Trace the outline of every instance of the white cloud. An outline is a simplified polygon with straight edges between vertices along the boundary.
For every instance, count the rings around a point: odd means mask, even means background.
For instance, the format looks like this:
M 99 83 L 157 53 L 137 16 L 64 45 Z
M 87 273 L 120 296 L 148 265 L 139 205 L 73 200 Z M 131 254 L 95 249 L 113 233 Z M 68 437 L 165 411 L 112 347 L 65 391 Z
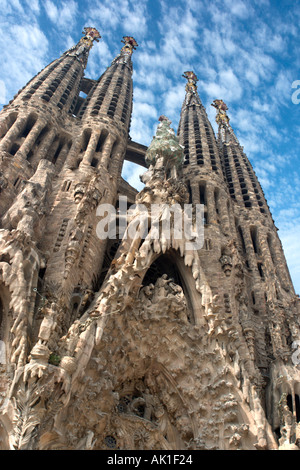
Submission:
M 40 11 L 40 5 L 39 0 L 26 0 L 26 3 L 28 7 L 32 10 L 33 10 L 34 13 L 38 14 Z
M 0 103 L 6 103 L 7 99 L 6 94 L 6 86 L 4 81 L 2 80 L 0 80 Z
M 106 40 L 102 38 L 99 43 L 94 43 L 93 47 L 89 54 L 89 58 L 86 70 L 86 75 L 93 79 L 98 79 L 110 64 L 113 58 L 114 58 L 112 53 Z
M 69 0 L 60 2 L 58 7 L 52 0 L 45 0 L 44 6 L 46 13 L 49 18 L 58 28 L 70 31 L 73 27 L 78 8 L 77 2 L 74 0 Z
M 124 35 L 134 36 L 137 35 L 136 39 L 138 43 L 146 36 L 148 29 L 147 3 L 134 0 L 124 0 L 120 2 L 117 0 L 94 0 L 88 2 L 88 18 L 95 23 L 99 24 L 100 32 L 104 37 L 114 38 L 113 31 L 120 27 Z
M 229 0 L 224 0 L 225 5 L 229 8 L 231 14 L 235 15 L 240 18 L 243 19 L 247 18 L 251 15 L 253 14 L 253 10 L 248 1 L 247 4 L 241 0 L 233 0 L 235 1 Z
M 185 95 L 185 90 L 183 84 L 184 83 L 181 83 L 171 88 L 165 93 L 164 98 L 164 106 L 165 112 L 170 114 L 171 115 L 172 115 L 176 112 L 180 111 L 180 110 L 182 106 Z
M 24 22 L 22 16 L 18 23 L 12 23 L 12 18 L 8 16 L 5 26 L 0 24 L 0 47 L 2 51 L 2 56 L 1 79 L 4 83 L 6 91 L 6 97 L 1 92 L 1 99 L 11 99 L 14 94 L 29 80 L 47 64 L 48 41 L 43 31 L 30 18 L 25 16 L 25 20 L 29 22 Z M 2 104 L 6 104 L 5 101 L 1 101 Z M 2 85 L 2 91 L 5 89 Z
M 0 7 L 3 14 L 12 14 L 15 12 L 24 13 L 23 7 L 22 6 L 19 0 L 0 0 Z
M 134 106 L 135 110 L 134 112 L 136 116 L 142 116 L 142 117 L 146 116 L 154 118 L 156 118 L 158 113 L 156 109 L 153 105 L 151 105 L 146 102 L 134 102 Z
M 292 279 L 296 293 L 300 295 L 300 259 L 299 240 L 300 226 L 300 222 L 299 218 L 293 221 L 293 225 L 287 230 L 279 230 L 279 236 L 281 240 L 283 246 L 284 252 Z
M 49 18 L 52 22 L 56 22 L 58 19 L 58 9 L 54 3 L 54 2 L 50 0 L 46 0 L 44 5 L 46 13 Z
M 139 191 L 143 189 L 144 185 L 141 181 L 139 176 L 146 172 L 145 168 L 135 164 L 131 162 L 125 161 L 123 165 L 122 173 L 122 177 L 133 187 Z

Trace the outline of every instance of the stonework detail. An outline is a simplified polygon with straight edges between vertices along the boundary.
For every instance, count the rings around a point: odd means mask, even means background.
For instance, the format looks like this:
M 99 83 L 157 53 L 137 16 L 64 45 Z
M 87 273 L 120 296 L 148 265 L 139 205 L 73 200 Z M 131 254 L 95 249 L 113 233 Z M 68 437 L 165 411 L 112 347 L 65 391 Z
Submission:
M 297 346 L 300 342 L 299 300 L 294 291 L 279 238 L 261 187 L 251 165 L 230 124 L 225 103 L 219 99 L 214 101 L 219 129 L 216 137 L 197 90 L 197 76 L 191 70 L 182 75 L 188 80 L 177 135 L 166 116 L 160 116 L 155 136 L 147 149 L 131 141 L 129 133 L 132 104 L 132 55 L 138 44 L 132 36 L 124 36 L 122 50 L 98 81 L 84 78 L 84 70 L 90 48 L 101 36 L 95 28 L 85 28 L 80 42 L 46 67 L 23 88 L 0 113 L 0 189 L 0 360 L 0 448 L 24 450 L 267 450 L 300 448 L 300 388 Z M 127 196 L 134 208 L 127 213 L 127 224 L 123 235 L 110 240 L 99 238 L 97 208 L 102 203 L 116 209 L 118 231 L 122 224 L 118 196 Z M 139 193 L 121 179 L 123 159 L 141 162 L 146 169 L 141 178 L 145 186 Z M 179 240 L 174 234 L 179 215 L 187 206 L 191 207 L 192 239 L 186 231 Z M 191 243 L 198 240 L 196 210 L 202 206 L 203 245 L 192 250 Z M 159 231 L 168 221 L 171 237 Z

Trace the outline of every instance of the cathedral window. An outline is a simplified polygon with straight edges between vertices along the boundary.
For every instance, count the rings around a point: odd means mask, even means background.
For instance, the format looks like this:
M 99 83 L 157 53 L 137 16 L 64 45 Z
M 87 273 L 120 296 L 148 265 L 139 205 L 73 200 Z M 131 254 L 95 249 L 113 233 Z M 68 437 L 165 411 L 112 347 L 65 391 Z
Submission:
M 95 168 L 96 168 L 99 162 L 97 158 L 93 158 L 91 162 L 91 166 Z
M 60 153 L 62 149 L 63 145 L 63 144 L 64 143 L 60 142 L 56 151 L 53 157 L 52 162 L 54 164 L 55 164 Z
M 264 275 L 263 271 L 262 264 L 263 263 L 259 262 L 257 264 L 258 269 L 261 279 L 264 279 Z
M 47 126 L 45 126 L 41 131 L 38 137 L 37 136 L 36 144 L 38 147 L 45 136 L 49 131 L 49 127 Z
M 246 247 L 244 238 L 242 230 L 240 226 L 239 227 L 238 225 L 237 230 L 239 236 L 240 244 L 242 248 L 243 253 L 246 253 Z
M 206 251 L 210 251 L 212 248 L 212 244 L 211 239 L 205 239 L 204 242 L 204 247 Z
M 84 152 L 87 148 L 91 135 L 91 129 L 85 129 L 83 135 L 82 141 L 82 145 L 81 152 Z
M 20 147 L 21 146 L 16 143 L 14 143 L 11 148 L 9 153 L 12 155 L 15 155 L 20 148 Z
M 27 137 L 32 129 L 37 119 L 37 116 L 35 115 L 30 115 L 28 118 L 25 128 L 23 130 L 22 135 L 21 133 L 20 137 Z
M 206 203 L 206 189 L 205 184 L 201 183 L 199 186 L 200 198 L 200 204 L 201 204 L 205 205 Z
M 104 128 L 101 132 L 100 136 L 98 140 L 95 152 L 97 153 L 102 151 L 104 143 L 108 135 L 108 131 L 105 129 Z
M 189 203 L 192 203 L 193 198 L 192 195 L 192 191 L 191 186 L 189 181 L 186 182 L 186 183 L 189 195 Z
M 22 181 L 23 180 L 19 177 L 17 177 L 13 184 L 13 186 L 17 189 L 20 185 Z
M 65 181 L 64 182 L 62 186 L 61 191 L 65 192 L 69 191 L 72 181 L 67 180 Z
M 255 227 L 251 227 L 250 229 L 250 233 L 253 246 L 254 252 L 259 255 L 260 251 L 257 238 L 257 228 Z
M 219 190 L 220 189 L 216 188 L 214 190 L 214 197 L 215 205 L 216 213 L 219 214 Z

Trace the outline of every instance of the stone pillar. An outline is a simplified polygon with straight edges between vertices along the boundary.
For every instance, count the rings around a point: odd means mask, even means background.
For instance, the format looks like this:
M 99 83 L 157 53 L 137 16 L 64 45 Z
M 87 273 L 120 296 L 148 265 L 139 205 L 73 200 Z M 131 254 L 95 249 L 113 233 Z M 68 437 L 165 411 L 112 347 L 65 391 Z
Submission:
M 81 147 L 82 140 L 82 136 L 80 135 L 74 140 L 73 141 L 72 146 L 67 157 L 66 161 L 64 165 L 64 168 L 68 169 L 73 168 L 76 166 L 77 159 L 79 158 L 79 154 Z
M 206 187 L 206 202 L 208 214 L 208 223 L 211 224 L 217 224 L 217 214 L 216 210 L 214 192 L 215 189 L 212 183 L 207 182 Z
M 31 165 L 38 163 L 40 159 L 45 158 L 55 138 L 56 134 L 56 129 L 52 128 L 44 138 L 41 144 L 36 153 L 31 160 Z
M 24 129 L 26 125 L 27 120 L 27 116 L 25 117 L 26 116 L 22 117 L 18 117 L 17 119 L 1 141 L 0 146 L 0 151 L 9 151 L 12 144 L 15 140 L 19 138 Z
M 119 142 L 113 152 L 111 160 L 108 167 L 109 174 L 115 178 L 119 178 L 118 177 L 121 173 L 122 165 L 123 165 L 124 145 L 122 142 Z
M 107 169 L 111 155 L 111 152 L 114 144 L 116 140 L 116 137 L 110 134 L 107 137 L 103 146 L 102 157 L 101 163 L 105 169 L 106 167 Z
M 227 204 L 227 196 L 226 192 L 222 189 L 220 189 L 219 196 L 218 196 L 219 216 L 222 229 L 225 234 L 229 234 L 230 232 L 230 224 L 228 211 Z
M 273 263 L 267 240 L 266 235 L 262 229 L 258 226 L 257 233 L 257 242 L 260 248 L 262 261 L 264 268 L 264 272 L 266 279 L 267 283 L 266 288 L 266 292 L 270 295 L 272 299 L 276 299 L 277 296 L 275 279 L 276 281 L 276 272 Z
M 70 142 L 65 142 L 65 143 L 62 148 L 60 153 L 55 164 L 57 166 L 58 170 L 61 169 L 68 155 L 70 148 Z
M 248 264 L 251 271 L 258 277 L 259 275 L 258 271 L 256 254 L 255 254 L 251 237 L 249 230 L 249 227 L 244 225 L 244 223 L 241 223 L 240 225 L 242 232 L 246 250 Z
M 91 164 L 93 158 L 95 153 L 100 136 L 100 132 L 101 133 L 98 129 L 97 131 L 92 132 L 89 142 L 82 161 L 81 163 L 84 164 Z
M 46 125 L 44 121 L 42 121 L 38 120 L 34 125 L 33 127 L 25 139 L 18 152 L 20 154 L 25 158 L 26 158 L 30 150 L 33 150 L 34 145 L 38 136 L 42 130 L 45 126 Z
M 281 243 L 277 236 L 278 235 L 276 235 L 272 237 L 272 247 L 274 255 L 275 261 L 275 266 L 276 272 L 278 276 L 282 283 L 283 287 L 287 290 L 292 289 L 290 290 L 294 291 L 294 289 L 289 272 L 287 266 Z
M 199 187 L 198 183 L 190 183 L 191 190 L 192 194 L 192 201 L 196 204 L 200 204 L 200 194 Z

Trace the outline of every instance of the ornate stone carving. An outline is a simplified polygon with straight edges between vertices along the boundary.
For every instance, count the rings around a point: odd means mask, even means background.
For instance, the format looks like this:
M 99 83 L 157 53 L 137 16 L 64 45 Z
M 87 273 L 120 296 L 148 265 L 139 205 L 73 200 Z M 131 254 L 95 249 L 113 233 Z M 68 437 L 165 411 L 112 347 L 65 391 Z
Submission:
M 5 363 L 0 363 L 0 446 L 5 449 L 74 450 L 111 450 L 294 449 L 299 448 L 299 366 L 295 346 L 299 338 L 299 299 L 295 296 L 273 222 L 257 179 L 231 128 L 223 100 L 215 100 L 220 135 L 216 139 L 197 91 L 197 75 L 189 70 L 183 74 L 188 81 L 177 136 L 167 116 L 161 116 L 156 134 L 148 148 L 128 140 L 132 95 L 132 54 L 138 43 L 130 35 L 123 38 L 124 47 L 99 81 L 84 78 L 83 71 L 91 44 L 101 36 L 94 28 L 85 28 L 82 40 L 37 75 L 0 114 L 1 134 L 0 209 L 2 214 L 0 236 L 0 340 L 5 349 Z M 96 207 L 103 202 L 115 207 L 119 195 L 128 195 L 128 204 L 137 203 L 127 216 L 128 223 L 122 240 L 98 240 L 96 229 Z M 138 194 L 120 177 L 124 157 L 138 161 L 145 155 L 147 170 L 141 178 L 145 186 Z M 186 243 L 198 241 L 196 209 L 200 203 L 205 206 L 205 249 Z M 189 230 L 177 238 L 174 228 L 187 204 L 190 208 Z M 87 98 L 78 97 L 79 88 L 87 93 Z M 169 222 L 170 236 L 161 230 Z M 148 231 L 131 230 L 146 226 Z

